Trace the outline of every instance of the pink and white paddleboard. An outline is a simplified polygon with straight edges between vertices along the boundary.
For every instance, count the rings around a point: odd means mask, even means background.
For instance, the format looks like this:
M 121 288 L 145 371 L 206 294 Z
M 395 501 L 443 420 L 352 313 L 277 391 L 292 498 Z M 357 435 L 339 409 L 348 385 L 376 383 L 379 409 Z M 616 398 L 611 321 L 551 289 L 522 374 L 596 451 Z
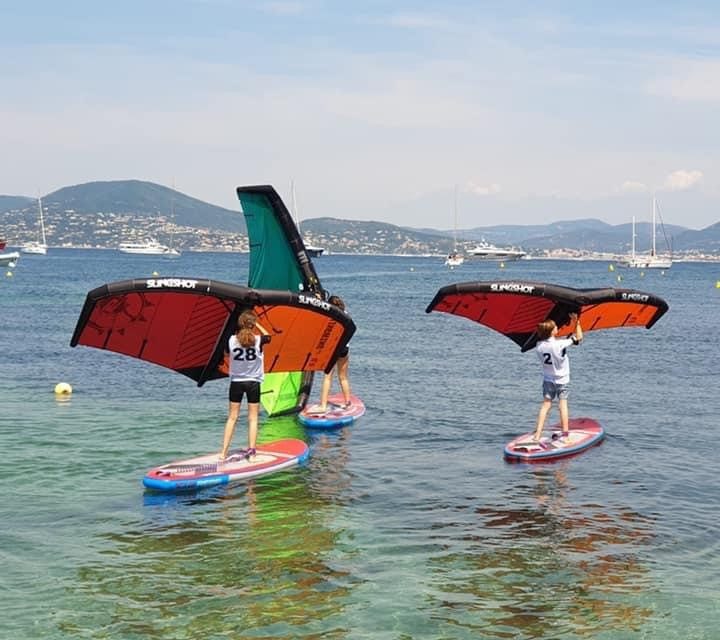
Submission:
M 349 407 L 344 407 L 344 397 L 342 393 L 338 393 L 330 396 L 328 400 L 328 405 L 326 411 L 321 411 L 317 404 L 306 406 L 298 416 L 299 421 L 307 427 L 330 429 L 342 427 L 350 424 L 365 413 L 365 404 L 357 397 L 352 395 Z
M 517 437 L 508 443 L 504 449 L 504 455 L 510 461 L 535 462 L 575 455 L 601 442 L 605 434 L 603 427 L 596 421 L 590 418 L 574 418 L 569 421 L 569 435 L 563 437 L 560 424 L 556 424 L 545 430 L 539 442 L 534 440 L 534 432 L 530 432 Z
M 309 449 L 306 443 L 298 439 L 286 439 L 258 445 L 254 456 L 247 458 L 245 450 L 232 450 L 224 462 L 219 462 L 219 452 L 173 462 L 152 469 L 144 476 L 143 483 L 146 488 L 164 492 L 185 491 L 245 480 L 285 469 L 303 462 L 308 458 Z

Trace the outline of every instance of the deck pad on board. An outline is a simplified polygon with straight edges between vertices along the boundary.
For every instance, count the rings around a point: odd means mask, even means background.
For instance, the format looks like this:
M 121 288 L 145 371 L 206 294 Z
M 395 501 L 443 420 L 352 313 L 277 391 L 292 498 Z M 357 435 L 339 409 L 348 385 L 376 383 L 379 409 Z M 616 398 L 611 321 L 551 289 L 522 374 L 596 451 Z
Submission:
M 278 471 L 303 462 L 308 456 L 308 447 L 303 441 L 296 439 L 286 439 L 258 445 L 255 456 L 250 458 L 245 455 L 245 450 L 241 449 L 232 450 L 226 459 L 220 463 L 218 452 L 178 461 L 171 462 L 152 469 L 144 476 L 143 483 L 146 488 L 162 491 L 170 491 L 187 490 L 239 481 Z
M 358 397 L 351 395 L 350 407 L 344 407 L 344 397 L 342 393 L 340 393 L 329 396 L 327 410 L 323 412 L 319 408 L 317 404 L 307 406 L 298 416 L 300 422 L 307 426 L 318 428 L 337 428 L 350 424 L 365 413 L 365 405 Z
M 514 461 L 532 461 L 545 460 L 569 456 L 579 453 L 600 442 L 604 436 L 604 429 L 598 422 L 590 418 L 574 418 L 569 421 L 569 434 L 563 437 L 560 423 L 547 428 L 539 441 L 535 441 L 533 432 L 526 433 L 513 439 L 504 448 L 505 457 Z

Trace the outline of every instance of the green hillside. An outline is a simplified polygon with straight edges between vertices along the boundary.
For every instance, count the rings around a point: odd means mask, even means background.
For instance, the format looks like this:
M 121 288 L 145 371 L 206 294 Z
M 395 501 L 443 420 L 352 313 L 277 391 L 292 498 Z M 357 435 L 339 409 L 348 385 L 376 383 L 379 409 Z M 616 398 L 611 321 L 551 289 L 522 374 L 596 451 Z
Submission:
M 66 187 L 44 196 L 42 203 L 51 210 L 71 210 L 80 215 L 95 215 L 100 212 L 151 217 L 155 216 L 172 217 L 177 225 L 182 226 L 213 229 L 235 233 L 245 233 L 246 229 L 243 216 L 239 210 L 233 211 L 207 203 L 174 190 L 154 183 L 136 180 L 102 181 Z

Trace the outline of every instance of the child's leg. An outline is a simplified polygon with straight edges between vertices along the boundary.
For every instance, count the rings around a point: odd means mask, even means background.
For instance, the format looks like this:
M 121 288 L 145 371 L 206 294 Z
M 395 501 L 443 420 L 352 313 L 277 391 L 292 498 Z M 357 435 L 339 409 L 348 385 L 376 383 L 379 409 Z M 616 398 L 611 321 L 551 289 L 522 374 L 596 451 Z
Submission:
M 227 453 L 232 440 L 240 408 L 240 403 L 233 402 L 229 402 L 228 417 L 225 425 L 222 449 L 220 453 L 220 458 L 221 460 L 227 457 Z
M 248 403 L 248 444 L 249 448 L 254 449 L 256 448 L 256 444 L 258 427 L 259 403 Z
M 540 408 L 537 420 L 535 434 L 535 439 L 540 440 L 547 416 L 552 406 L 552 402 L 549 398 L 544 398 L 543 402 Z
M 346 356 L 337 360 L 337 368 L 339 383 L 343 393 L 345 402 L 346 404 L 350 404 L 351 400 L 351 391 L 348 372 L 349 372 L 349 357 Z
M 320 409 L 324 412 L 327 408 L 328 399 L 330 392 L 332 380 L 332 376 L 335 369 L 334 369 L 329 373 L 324 375 L 321 390 L 320 403 Z
M 558 403 L 561 423 L 563 433 L 566 434 L 569 432 L 569 416 L 568 403 L 567 398 L 560 398 Z

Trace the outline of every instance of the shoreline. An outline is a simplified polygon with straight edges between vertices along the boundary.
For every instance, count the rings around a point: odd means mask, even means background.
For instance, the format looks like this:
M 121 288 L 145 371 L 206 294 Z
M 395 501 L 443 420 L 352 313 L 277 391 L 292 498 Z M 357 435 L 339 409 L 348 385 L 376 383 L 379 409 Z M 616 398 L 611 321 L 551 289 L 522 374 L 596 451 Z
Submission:
M 555 250 L 555 255 L 527 256 L 526 258 L 509 260 L 476 258 L 472 256 L 465 256 L 466 263 L 502 263 L 506 264 L 516 262 L 520 263 L 543 260 L 554 261 L 586 261 L 605 262 L 617 264 L 627 260 L 628 256 L 624 255 L 592 254 L 577 255 L 576 250 L 567 250 L 569 253 L 558 253 L 563 250 Z M 428 254 L 390 253 L 367 253 L 334 251 L 326 253 L 314 259 L 321 260 L 334 256 L 352 256 L 414 258 L 445 259 L 446 253 Z M 720 263 L 720 255 L 708 255 L 704 254 L 700 256 L 680 256 L 672 258 L 673 264 L 684 263 Z M 214 248 L 205 248 L 201 249 L 183 249 L 182 253 L 219 253 L 223 254 L 234 253 L 249 255 L 249 251 L 242 249 Z M 67 250 L 71 251 L 84 250 L 119 252 L 116 247 L 90 246 L 54 246 L 50 245 L 47 250 Z M 134 257 L 158 257 L 157 255 L 145 254 L 138 254 Z M 6 251 L 14 251 L 14 247 L 6 246 Z

